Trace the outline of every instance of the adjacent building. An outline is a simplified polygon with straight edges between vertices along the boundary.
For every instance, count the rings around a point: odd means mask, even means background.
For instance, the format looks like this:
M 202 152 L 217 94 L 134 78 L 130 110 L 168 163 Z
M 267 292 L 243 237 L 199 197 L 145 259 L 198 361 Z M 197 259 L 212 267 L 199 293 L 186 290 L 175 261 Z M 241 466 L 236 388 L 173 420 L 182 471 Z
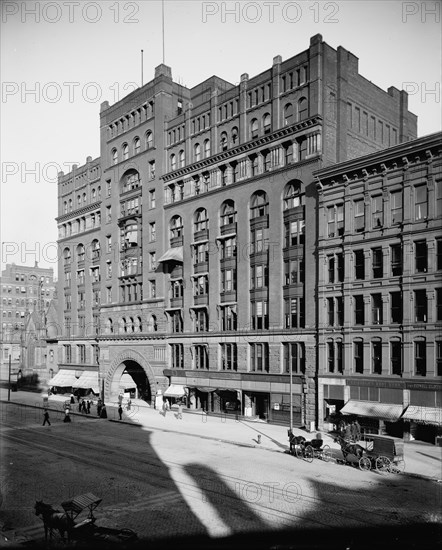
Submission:
M 316 34 L 306 50 L 285 61 L 278 55 L 269 69 L 253 77 L 243 73 L 238 86 L 214 76 L 190 89 L 173 81 L 170 67 L 158 65 L 154 79 L 112 106 L 104 101 L 100 114 L 101 156 L 59 177 L 59 314 L 63 325 L 59 340 L 60 377 L 66 383 L 88 378 L 112 401 L 124 390 L 151 402 L 164 393 L 172 398 L 186 395 L 189 407 L 259 417 L 271 421 L 288 422 L 292 394 L 295 423 L 307 424 L 317 420 L 319 356 L 318 334 L 318 243 L 324 234 L 317 208 L 321 200 L 314 175 L 319 170 L 416 139 L 416 117 L 407 110 L 407 94 L 392 87 L 386 93 L 358 73 L 358 58 L 343 48 L 333 49 Z M 344 208 L 337 207 L 326 221 L 340 231 L 344 221 Z

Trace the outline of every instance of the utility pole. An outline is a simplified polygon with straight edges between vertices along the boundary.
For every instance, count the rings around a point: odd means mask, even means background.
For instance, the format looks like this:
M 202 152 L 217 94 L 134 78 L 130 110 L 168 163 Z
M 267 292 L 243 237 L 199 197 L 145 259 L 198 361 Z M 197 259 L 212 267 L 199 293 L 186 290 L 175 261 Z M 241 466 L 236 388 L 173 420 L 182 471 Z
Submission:
M 10 400 L 11 382 L 11 354 L 9 354 L 9 358 L 8 373 L 8 403 Z
M 291 361 L 289 361 L 290 384 L 290 433 L 293 433 L 293 391 L 292 384 L 293 386 L 292 366 Z

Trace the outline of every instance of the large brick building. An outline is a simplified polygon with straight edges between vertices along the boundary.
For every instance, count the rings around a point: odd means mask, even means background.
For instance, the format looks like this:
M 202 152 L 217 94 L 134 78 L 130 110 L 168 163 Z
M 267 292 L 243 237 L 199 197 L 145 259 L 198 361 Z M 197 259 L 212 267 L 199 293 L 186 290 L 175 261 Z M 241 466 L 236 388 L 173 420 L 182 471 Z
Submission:
M 442 134 L 435 134 L 324 169 L 315 173 L 319 189 L 318 219 L 318 405 L 320 426 L 335 410 L 359 416 L 361 424 L 367 428 L 385 430 L 394 435 L 406 433 L 433 441 L 438 426 L 442 426 L 442 279 L 442 157 Z M 342 212 L 340 222 L 336 223 L 336 211 Z
M 60 343 L 60 362 L 67 381 L 80 368 L 113 401 L 121 390 L 135 388 L 136 395 L 150 401 L 162 391 L 173 397 L 186 393 L 189 406 L 229 412 L 238 409 L 241 414 L 277 421 L 288 421 L 290 397 L 289 373 L 292 368 L 295 423 L 316 421 L 317 371 L 317 190 L 313 172 L 323 167 L 342 162 L 416 138 L 416 117 L 407 110 L 407 94 L 392 87 L 385 92 L 358 74 L 358 58 L 340 46 L 336 51 L 315 35 L 308 49 L 285 61 L 277 56 L 268 70 L 252 78 L 243 73 L 238 87 L 215 76 L 190 89 L 173 82 L 170 67 L 157 66 L 154 79 L 111 107 L 106 101 L 101 106 L 101 156 L 59 177 L 59 273 L 60 313 L 65 322 Z

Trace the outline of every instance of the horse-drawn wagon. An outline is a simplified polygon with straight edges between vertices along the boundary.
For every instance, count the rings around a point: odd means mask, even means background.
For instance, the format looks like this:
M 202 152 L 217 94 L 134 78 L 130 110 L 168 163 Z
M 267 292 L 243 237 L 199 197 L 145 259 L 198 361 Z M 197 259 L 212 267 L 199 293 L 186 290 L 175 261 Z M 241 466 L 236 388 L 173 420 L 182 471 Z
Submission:
M 302 458 L 308 462 L 312 462 L 314 458 L 319 458 L 326 461 L 330 459 L 331 455 L 331 451 L 329 445 L 324 445 L 323 440 L 319 438 L 308 441 L 302 436 L 295 436 L 290 429 L 288 430 L 290 453 L 299 458 Z
M 380 472 L 400 473 L 404 471 L 405 467 L 404 452 L 404 444 L 402 439 L 384 435 L 370 434 L 365 434 L 359 443 L 365 450 L 367 460 L 364 461 L 364 469 L 368 470 L 374 468 Z

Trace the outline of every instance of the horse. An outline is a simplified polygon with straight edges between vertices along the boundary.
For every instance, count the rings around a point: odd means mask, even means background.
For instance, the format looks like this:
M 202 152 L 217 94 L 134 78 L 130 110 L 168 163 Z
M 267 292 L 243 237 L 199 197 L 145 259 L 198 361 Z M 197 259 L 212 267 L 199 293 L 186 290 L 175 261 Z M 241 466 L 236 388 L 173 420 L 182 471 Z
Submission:
M 44 525 L 45 533 L 45 539 L 47 542 L 48 536 L 48 532 L 51 539 L 52 539 L 54 530 L 58 530 L 60 537 L 64 540 L 65 533 L 67 533 L 67 540 L 70 541 L 70 531 L 73 526 L 73 522 L 67 515 L 67 514 L 55 509 L 49 504 L 47 504 L 42 501 L 36 501 L 35 506 L 35 515 L 39 516 L 41 515 Z
M 347 441 L 342 436 L 338 436 L 338 438 L 334 440 L 335 443 L 339 443 L 344 459 L 346 461 L 349 454 L 355 455 L 358 461 L 365 454 L 366 450 L 361 445 Z

